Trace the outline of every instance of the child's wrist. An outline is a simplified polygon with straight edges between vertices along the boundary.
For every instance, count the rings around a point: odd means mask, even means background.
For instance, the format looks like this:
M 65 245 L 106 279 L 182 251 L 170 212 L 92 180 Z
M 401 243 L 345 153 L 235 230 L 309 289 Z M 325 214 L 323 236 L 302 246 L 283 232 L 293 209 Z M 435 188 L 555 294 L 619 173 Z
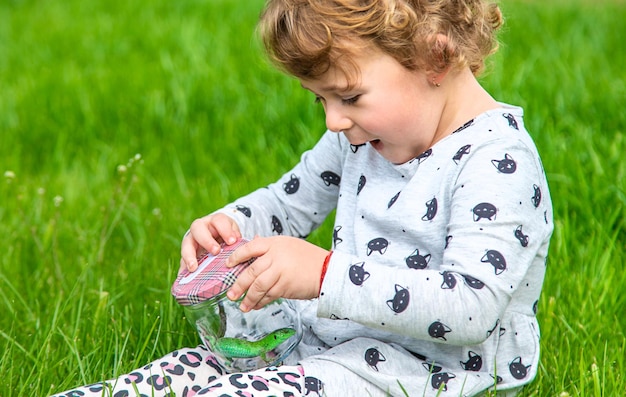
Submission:
M 321 271 L 320 278 L 320 285 L 318 295 L 318 297 L 321 292 L 321 290 L 323 283 L 328 267 L 333 251 L 331 250 L 325 258 L 323 264 Z

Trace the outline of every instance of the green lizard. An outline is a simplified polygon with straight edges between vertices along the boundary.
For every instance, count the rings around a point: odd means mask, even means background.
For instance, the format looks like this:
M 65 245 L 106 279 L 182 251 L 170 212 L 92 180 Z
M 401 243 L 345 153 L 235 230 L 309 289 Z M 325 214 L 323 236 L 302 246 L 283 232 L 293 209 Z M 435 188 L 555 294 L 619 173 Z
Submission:
M 292 328 L 282 328 L 272 332 L 261 339 L 253 342 L 231 337 L 224 337 L 217 339 L 213 345 L 215 350 L 230 358 L 250 358 L 260 356 L 263 358 L 267 354 L 294 335 L 297 332 Z

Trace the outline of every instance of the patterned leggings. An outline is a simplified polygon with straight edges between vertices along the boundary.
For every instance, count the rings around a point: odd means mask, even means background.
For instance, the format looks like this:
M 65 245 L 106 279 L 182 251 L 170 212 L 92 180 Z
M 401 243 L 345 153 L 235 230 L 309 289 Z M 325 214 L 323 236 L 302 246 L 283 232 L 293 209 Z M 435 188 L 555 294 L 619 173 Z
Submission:
M 201 345 L 195 349 L 183 349 L 175 351 L 145 366 L 130 373 L 108 381 L 80 387 L 57 394 L 53 397 L 162 397 L 174 397 L 213 396 L 220 397 L 239 396 L 244 397 L 277 396 L 281 397 L 300 396 L 322 396 L 322 381 L 312 377 L 305 377 L 302 366 L 286 366 L 263 368 L 252 372 L 227 374 L 217 362 L 212 354 Z

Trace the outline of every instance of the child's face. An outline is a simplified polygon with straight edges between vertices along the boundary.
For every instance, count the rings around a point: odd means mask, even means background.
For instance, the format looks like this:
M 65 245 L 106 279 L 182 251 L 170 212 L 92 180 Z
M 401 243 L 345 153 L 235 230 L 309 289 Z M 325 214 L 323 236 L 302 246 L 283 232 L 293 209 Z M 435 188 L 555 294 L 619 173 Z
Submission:
M 338 132 L 342 130 L 352 145 L 368 143 L 384 157 L 391 162 L 398 164 L 411 160 L 432 146 L 441 137 L 438 133 L 438 127 L 444 106 L 443 96 L 429 80 L 429 75 L 425 72 L 408 70 L 392 57 L 379 51 L 368 50 L 359 56 L 353 58 L 360 71 L 360 78 L 355 87 L 349 90 L 346 77 L 336 69 L 332 68 L 318 80 L 300 80 L 303 87 L 313 92 L 323 105 L 326 115 L 326 125 L 329 130 Z

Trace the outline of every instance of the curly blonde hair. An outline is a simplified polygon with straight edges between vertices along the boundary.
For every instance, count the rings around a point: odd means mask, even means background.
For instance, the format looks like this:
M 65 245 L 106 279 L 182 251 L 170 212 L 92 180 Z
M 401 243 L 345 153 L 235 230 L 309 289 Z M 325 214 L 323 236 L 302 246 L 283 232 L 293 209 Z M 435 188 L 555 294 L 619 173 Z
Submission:
M 314 79 L 321 76 L 331 67 L 337 68 L 348 77 L 360 73 L 352 58 L 362 50 L 374 47 L 391 56 L 408 69 L 439 72 L 449 69 L 468 67 L 477 76 L 484 68 L 485 59 L 499 48 L 495 34 L 504 21 L 497 4 L 478 0 L 269 0 L 260 18 L 258 29 L 270 59 L 282 70 L 300 79 Z

